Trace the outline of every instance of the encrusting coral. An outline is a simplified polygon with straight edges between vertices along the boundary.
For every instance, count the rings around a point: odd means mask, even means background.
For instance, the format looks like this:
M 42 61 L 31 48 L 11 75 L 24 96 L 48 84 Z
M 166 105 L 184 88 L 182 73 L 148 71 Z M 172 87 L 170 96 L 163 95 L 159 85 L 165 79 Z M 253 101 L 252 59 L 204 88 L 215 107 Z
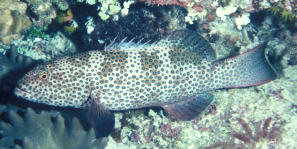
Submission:
M 43 37 L 43 34 L 39 35 L 34 33 L 31 34 L 36 34 L 32 36 L 41 36 L 41 38 L 36 38 L 31 40 L 29 39 L 25 40 L 22 38 L 18 40 L 12 42 L 12 44 L 16 46 L 17 48 L 18 53 L 33 58 L 31 59 L 40 60 L 38 59 L 47 60 L 45 61 L 50 60 L 57 57 L 67 54 L 76 53 L 77 49 L 76 45 L 63 34 L 60 32 L 58 32 L 52 37 L 45 35 Z
M 19 0 L 0 0 L 0 41 L 4 44 L 10 44 L 11 39 L 19 39 L 21 36 L 21 31 L 26 29 L 30 27 L 32 23 L 31 23 L 30 19 L 26 15 L 27 5 Z
M 69 6 L 69 4 L 64 0 L 26 0 L 26 3 L 27 1 L 29 7 L 32 11 L 36 17 L 32 18 L 32 21 L 35 27 L 40 28 L 47 26 L 52 23 L 53 19 L 56 18 L 57 14 L 57 9 L 62 10 L 67 10 Z
M 42 111 L 38 114 L 33 110 L 31 108 L 27 108 L 24 113 L 23 117 L 18 114 L 20 110 L 14 109 L 9 106 L 4 105 L 0 105 L 0 111 L 1 115 L 7 115 L 8 120 L 3 120 L 4 118 L 2 116 L 0 123 L 0 134 L 2 138 L 0 141 L 0 146 L 6 148 L 10 147 L 15 146 L 15 148 L 32 149 L 42 148 L 43 149 L 89 149 L 87 148 L 98 149 L 106 147 L 107 142 L 106 138 L 97 139 L 94 130 L 92 129 L 85 131 L 77 118 L 73 118 L 71 122 L 66 125 L 63 117 L 57 112 L 48 112 Z M 56 118 L 52 119 L 56 114 Z

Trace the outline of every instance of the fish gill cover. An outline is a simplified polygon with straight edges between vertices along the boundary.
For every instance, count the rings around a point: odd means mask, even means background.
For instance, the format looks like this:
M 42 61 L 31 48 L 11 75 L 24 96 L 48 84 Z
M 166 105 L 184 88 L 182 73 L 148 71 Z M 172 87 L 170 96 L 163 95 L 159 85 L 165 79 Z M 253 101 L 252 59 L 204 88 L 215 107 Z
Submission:
M 59 57 L 67 56 L 72 53 L 108 49 L 108 45 L 115 39 L 114 46 L 124 39 L 127 43 L 134 38 L 133 42 L 124 45 L 133 45 L 140 41 L 149 45 L 166 38 L 172 31 L 186 28 L 199 33 L 207 40 L 217 55 L 217 62 L 242 54 L 253 53 L 251 49 L 269 40 L 262 61 L 252 61 L 257 58 L 250 54 L 250 58 L 244 59 L 253 62 L 251 66 L 259 66 L 264 62 L 264 67 L 258 67 L 257 71 L 250 71 L 249 79 L 259 79 L 271 75 L 276 78 L 274 70 L 267 74 L 255 75 L 255 72 L 264 71 L 271 66 L 265 61 L 268 59 L 279 75 L 278 79 L 263 85 L 253 87 L 237 89 L 222 89 L 212 92 L 213 101 L 209 107 L 196 118 L 190 121 L 178 120 L 195 113 L 193 117 L 197 117 L 197 112 L 180 108 L 183 104 L 165 108 L 169 113 L 159 108 L 147 108 L 136 110 L 114 112 L 115 127 L 109 136 L 106 148 L 113 148 L 117 147 L 126 148 L 236 148 L 240 147 L 251 148 L 295 148 L 296 128 L 296 93 L 295 84 L 296 63 L 295 2 L 291 0 L 279 1 L 251 1 L 185 0 L 181 1 L 169 0 L 152 1 L 82 0 L 75 1 L 61 0 L 51 0 L 47 1 L 39 0 L 12 1 L 9 5 L 3 0 L 0 9 L 2 15 L 11 14 L 7 19 L 0 22 L 1 38 L 12 37 L 9 41 L 0 43 L 0 51 L 9 51 L 14 44 L 17 52 L 27 58 L 37 59 L 60 62 Z M 31 108 L 24 112 L 12 112 L 15 108 L 3 106 L 8 110 L 1 112 L 1 143 L 5 147 L 27 148 L 31 141 L 30 147 L 53 148 L 53 146 L 64 148 L 86 148 L 91 147 L 102 148 L 102 146 L 87 143 L 78 145 L 80 141 L 70 137 L 75 133 L 72 128 L 67 128 L 68 124 L 74 123 L 83 127 L 83 131 L 77 130 L 77 135 L 93 129 L 87 124 L 86 111 L 69 108 L 60 108 L 31 103 L 13 96 L 13 88 L 18 77 L 13 77 L 9 72 L 15 69 L 8 64 L 13 62 L 2 61 L 1 64 L 4 74 L 12 76 L 1 80 L 1 104 L 12 104 L 23 108 L 32 107 L 37 114 L 32 114 Z M 40 123 L 41 128 L 49 126 L 47 131 L 28 131 L 32 128 L 22 121 L 30 122 L 30 117 L 37 119 L 45 115 L 51 110 L 60 111 L 55 115 L 51 115 L 47 124 Z M 62 145 L 57 141 L 41 142 L 33 137 L 39 136 L 40 140 L 47 139 L 43 134 L 47 133 L 55 135 L 54 128 L 61 118 L 65 120 L 65 124 L 58 125 L 65 128 L 63 136 L 56 135 L 58 139 L 70 142 Z M 15 11 L 16 6 L 27 6 L 26 13 Z M 26 30 L 27 26 L 26 16 L 31 19 L 33 26 Z M 17 20 L 15 24 L 5 27 L 6 20 Z M 40 79 L 47 79 L 46 71 L 39 75 Z M 78 117 L 80 124 L 72 121 L 73 117 Z M 81 139 L 94 138 L 80 135 Z M 24 134 L 20 128 L 29 129 Z M 21 74 L 28 71 L 16 71 Z M 186 111 L 186 115 L 178 115 Z M 18 26 L 17 32 L 12 31 Z M 189 104 L 195 106 L 195 102 Z M 178 70 L 173 67 L 174 72 Z M 86 101 L 86 105 L 91 103 Z

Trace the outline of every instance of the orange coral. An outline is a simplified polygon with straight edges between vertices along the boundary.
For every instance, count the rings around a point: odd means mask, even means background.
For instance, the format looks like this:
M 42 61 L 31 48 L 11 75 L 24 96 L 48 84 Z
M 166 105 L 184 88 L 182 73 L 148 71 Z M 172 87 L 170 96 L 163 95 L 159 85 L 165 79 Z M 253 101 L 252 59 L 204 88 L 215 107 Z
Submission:
M 72 10 L 68 10 L 65 15 L 65 13 L 59 13 L 56 18 L 55 20 L 60 24 L 64 23 L 65 22 L 69 21 L 73 19 L 73 15 L 71 11 Z

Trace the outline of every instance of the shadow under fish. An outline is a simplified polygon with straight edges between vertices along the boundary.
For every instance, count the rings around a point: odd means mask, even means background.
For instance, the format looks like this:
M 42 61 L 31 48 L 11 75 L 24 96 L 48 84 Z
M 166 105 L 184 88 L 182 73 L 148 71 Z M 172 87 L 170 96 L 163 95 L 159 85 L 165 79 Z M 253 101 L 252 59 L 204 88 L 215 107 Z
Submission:
M 88 121 L 99 136 L 107 136 L 112 130 L 114 126 L 114 114 L 109 111 L 125 110 L 157 106 L 162 107 L 167 110 L 170 114 L 181 120 L 190 120 L 196 117 L 205 110 L 212 101 L 214 96 L 209 92 L 217 89 L 247 87 L 263 84 L 278 78 L 277 74 L 266 58 L 266 49 L 267 41 L 261 44 L 249 51 L 237 56 L 221 61 L 216 61 L 216 54 L 209 42 L 196 32 L 188 30 L 179 30 L 171 32 L 166 38 L 151 44 L 130 41 L 128 42 L 124 41 L 117 43 L 113 42 L 102 51 L 90 51 L 71 55 L 38 65 L 24 76 L 18 80 L 15 92 L 17 96 L 31 101 L 55 106 L 81 108 L 88 108 Z M 100 127 L 107 123 L 107 127 Z

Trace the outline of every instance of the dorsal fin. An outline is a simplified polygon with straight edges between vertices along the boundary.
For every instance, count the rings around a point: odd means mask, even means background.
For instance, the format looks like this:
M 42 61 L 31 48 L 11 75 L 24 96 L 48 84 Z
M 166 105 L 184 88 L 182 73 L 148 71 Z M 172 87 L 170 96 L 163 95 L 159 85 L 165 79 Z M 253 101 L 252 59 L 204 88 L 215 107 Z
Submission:
M 188 52 L 193 53 L 193 56 L 199 61 L 203 60 L 212 61 L 216 59 L 216 54 L 214 50 L 208 41 L 198 33 L 190 30 L 184 29 L 180 30 L 176 30 L 168 34 L 167 38 L 159 41 L 156 45 L 160 45 L 165 44 L 175 50 L 181 50 L 181 52 Z
M 104 51 L 116 51 L 129 50 L 133 49 L 135 50 L 139 49 L 144 48 L 150 45 L 149 42 L 150 41 L 144 42 L 146 43 L 141 43 L 143 39 L 138 40 L 140 41 L 134 42 L 135 37 L 131 40 L 127 42 L 126 41 L 127 37 L 125 38 L 118 43 L 115 42 L 116 38 L 107 46 L 104 49 Z
M 192 55 L 194 56 L 196 60 L 200 61 L 204 59 L 208 61 L 211 61 L 216 59 L 216 54 L 209 42 L 198 33 L 185 29 L 181 30 L 176 30 L 170 33 L 166 36 L 166 38 L 160 40 L 153 43 L 149 43 L 150 41 L 144 42 L 146 43 L 140 43 L 143 41 L 141 40 L 134 42 L 134 38 L 128 42 L 126 42 L 126 38 L 121 41 L 122 42 L 116 43 L 114 39 L 107 47 L 103 50 L 107 51 L 128 50 L 139 50 L 145 48 L 148 50 L 152 49 L 161 48 L 167 47 L 167 49 L 172 50 L 181 50 L 181 52 L 189 52 L 193 53 Z

